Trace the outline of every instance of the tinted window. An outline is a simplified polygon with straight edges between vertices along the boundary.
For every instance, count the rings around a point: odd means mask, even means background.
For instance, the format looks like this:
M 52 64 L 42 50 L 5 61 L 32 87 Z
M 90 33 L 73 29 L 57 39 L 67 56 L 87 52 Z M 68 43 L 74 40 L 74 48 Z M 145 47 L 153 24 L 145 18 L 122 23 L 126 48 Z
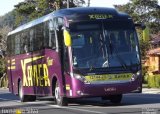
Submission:
M 17 34 L 14 39 L 15 41 L 15 47 L 14 54 L 20 54 L 20 36 L 21 38 L 20 34 Z
M 53 28 L 53 21 L 49 21 L 48 25 L 49 23 L 49 47 L 51 48 L 55 48 L 56 46 L 56 41 L 55 34 L 55 30 Z
M 34 42 L 33 42 L 35 34 L 34 36 L 34 29 L 30 29 L 29 36 L 30 37 L 29 44 L 29 51 L 33 51 Z
M 12 36 L 11 37 L 11 45 L 12 43 L 11 48 L 11 55 L 14 55 L 15 53 L 15 35 L 14 35 Z
M 11 36 L 8 36 L 7 41 L 7 55 L 9 55 L 10 57 L 11 53 L 11 44 L 12 46 L 11 41 Z
M 44 33 L 43 35 L 44 31 L 43 24 L 38 24 L 40 25 L 35 26 L 34 30 L 35 28 L 35 34 L 33 44 L 34 42 L 34 51 L 42 49 L 44 45 L 44 40 L 43 42 L 44 37 Z

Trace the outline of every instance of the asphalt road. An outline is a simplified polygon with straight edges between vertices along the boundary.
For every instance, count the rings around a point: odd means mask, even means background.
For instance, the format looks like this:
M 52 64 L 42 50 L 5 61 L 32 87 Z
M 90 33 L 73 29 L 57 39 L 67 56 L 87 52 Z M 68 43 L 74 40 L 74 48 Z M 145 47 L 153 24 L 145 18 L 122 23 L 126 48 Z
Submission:
M 15 113 L 21 111 L 22 113 L 29 114 L 77 114 L 160 114 L 160 94 L 125 94 L 123 97 L 122 103 L 117 105 L 112 104 L 108 101 L 103 101 L 99 98 L 78 99 L 70 100 L 69 105 L 70 106 L 64 107 L 60 107 L 56 105 L 55 104 L 53 99 L 51 98 L 40 98 L 35 102 L 29 102 L 21 103 L 18 98 L 18 97 L 8 92 L 8 89 L 0 89 L 0 113 L 6 113 L 4 114 Z

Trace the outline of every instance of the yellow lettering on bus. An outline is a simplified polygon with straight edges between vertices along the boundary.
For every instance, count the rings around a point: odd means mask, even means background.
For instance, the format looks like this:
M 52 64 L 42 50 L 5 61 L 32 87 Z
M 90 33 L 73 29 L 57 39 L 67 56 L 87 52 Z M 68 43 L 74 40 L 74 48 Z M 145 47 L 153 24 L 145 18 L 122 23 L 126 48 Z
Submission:
M 28 83 L 26 75 L 26 65 L 24 60 L 24 63 L 21 59 L 21 63 L 23 75 L 23 86 L 28 86 Z
M 50 86 L 50 82 L 49 77 L 48 68 L 47 64 L 49 63 L 45 64 L 38 64 L 31 66 L 33 65 L 26 65 L 29 63 L 39 59 L 45 56 L 41 56 L 39 57 L 30 58 L 22 60 L 21 59 L 21 63 L 23 75 L 23 86 L 42 86 L 40 87 L 46 86 Z
M 34 81 L 33 81 L 35 86 L 39 86 L 39 82 L 37 69 L 37 65 L 34 65 L 33 68 L 33 77 Z
M 50 86 L 50 81 L 48 75 L 48 68 L 46 64 L 43 64 L 43 68 L 44 72 L 43 70 L 44 74 L 45 86 Z
M 27 68 L 28 76 L 28 86 L 33 86 L 33 82 L 32 77 L 33 76 L 32 73 L 32 66 L 28 66 Z
M 41 75 L 43 75 L 40 73 L 42 73 L 41 69 L 42 71 L 41 67 L 42 69 L 42 64 L 39 64 L 38 66 L 38 70 L 39 78 L 40 86 L 43 86 L 43 79 Z

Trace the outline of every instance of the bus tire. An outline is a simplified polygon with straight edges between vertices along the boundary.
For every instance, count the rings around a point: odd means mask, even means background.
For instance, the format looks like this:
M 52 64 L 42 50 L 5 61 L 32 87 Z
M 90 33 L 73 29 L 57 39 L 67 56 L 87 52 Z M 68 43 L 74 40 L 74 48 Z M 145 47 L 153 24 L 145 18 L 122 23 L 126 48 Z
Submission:
M 24 95 L 23 86 L 21 81 L 19 81 L 18 88 L 18 95 L 20 99 L 21 102 L 25 102 L 28 101 L 28 96 L 26 95 Z
M 116 104 L 122 103 L 121 102 L 122 98 L 122 94 L 117 94 L 119 95 L 114 95 L 110 96 L 110 102 Z
M 34 95 L 28 95 L 27 98 L 28 96 L 28 101 L 36 101 L 36 96 Z
M 56 83 L 55 90 L 54 94 L 55 92 L 55 101 L 57 105 L 62 106 L 67 106 L 68 104 L 68 99 L 67 98 L 60 95 L 60 88 L 58 83 Z
M 108 96 L 102 96 L 101 99 L 104 100 L 109 100 Z

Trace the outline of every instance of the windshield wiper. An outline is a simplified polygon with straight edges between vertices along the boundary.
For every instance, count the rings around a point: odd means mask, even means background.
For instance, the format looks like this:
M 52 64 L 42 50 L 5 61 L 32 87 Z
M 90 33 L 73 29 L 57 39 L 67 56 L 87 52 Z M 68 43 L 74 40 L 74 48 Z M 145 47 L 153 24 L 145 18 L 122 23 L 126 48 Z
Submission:
M 115 54 L 123 68 L 126 69 L 127 69 L 127 66 L 123 59 L 118 55 L 117 50 L 115 47 Z M 114 52 L 114 51 L 113 50 L 113 52 Z
M 126 64 L 122 58 L 118 55 L 117 48 L 112 45 L 112 42 L 110 38 L 109 37 L 110 42 L 109 47 L 110 45 L 110 51 L 112 56 L 113 52 L 116 56 L 119 62 L 125 70 L 128 69 Z M 133 73 L 132 69 L 128 68 L 132 71 Z M 114 50 L 115 50 L 115 51 L 114 52 Z
M 127 65 L 122 58 L 118 55 L 116 47 L 114 47 L 115 49 L 115 54 L 118 59 L 120 63 L 124 69 L 129 69 L 132 73 L 136 72 L 132 69 L 132 65 L 128 66 Z

